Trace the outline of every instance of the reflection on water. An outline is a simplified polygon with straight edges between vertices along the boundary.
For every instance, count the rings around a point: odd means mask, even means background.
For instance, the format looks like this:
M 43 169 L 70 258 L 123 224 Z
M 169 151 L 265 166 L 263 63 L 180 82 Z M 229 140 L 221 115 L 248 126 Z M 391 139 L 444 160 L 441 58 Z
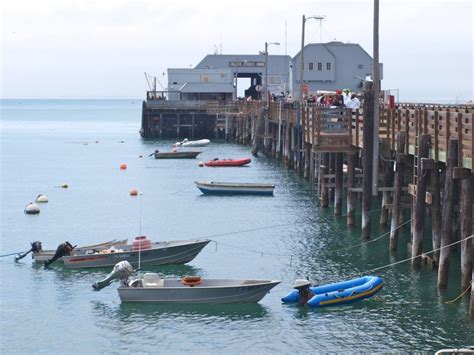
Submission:
M 116 306 L 110 306 L 109 304 L 97 301 L 93 303 L 93 308 L 98 314 L 115 319 L 119 317 L 121 321 L 132 321 L 138 317 L 145 319 L 167 318 L 172 319 L 182 317 L 206 318 L 211 317 L 215 319 L 228 320 L 234 321 L 243 320 L 260 319 L 266 317 L 269 311 L 267 308 L 257 303 L 241 304 L 223 304 L 219 305 L 197 304 L 171 304 L 149 303 L 122 303 Z

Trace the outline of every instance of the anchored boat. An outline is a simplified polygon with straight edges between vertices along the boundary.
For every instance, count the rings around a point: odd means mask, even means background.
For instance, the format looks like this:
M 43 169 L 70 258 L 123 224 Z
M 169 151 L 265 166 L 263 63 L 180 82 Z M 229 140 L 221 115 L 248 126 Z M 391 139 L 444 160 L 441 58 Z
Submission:
M 131 245 L 115 246 L 98 251 L 84 250 L 74 250 L 68 242 L 61 244 L 56 251 L 55 255 L 44 264 L 47 266 L 61 257 L 66 268 L 73 269 L 108 267 L 115 265 L 118 261 L 127 260 L 133 265 L 149 265 L 182 264 L 186 263 L 194 259 L 199 253 L 210 241 L 206 239 L 181 240 L 167 241 L 153 243 L 146 237 L 142 236 L 136 238 Z
M 383 288 L 383 279 L 377 276 L 366 276 L 346 281 L 319 286 L 315 286 L 309 287 L 307 305 L 311 307 L 316 308 L 352 303 L 358 301 L 371 297 Z M 300 301 L 300 292 L 297 288 L 281 299 L 285 303 L 296 303 Z
M 204 164 L 209 167 L 237 167 L 246 165 L 250 163 L 251 159 L 250 158 L 232 159 L 220 159 L 216 158 L 216 159 L 205 162 Z
M 122 302 L 144 302 L 167 303 L 208 304 L 241 303 L 251 303 L 260 301 L 271 289 L 280 283 L 280 281 L 274 280 L 247 280 L 225 279 L 202 279 L 198 276 L 188 277 L 181 279 L 162 279 L 155 273 L 146 273 L 141 277 L 130 279 L 129 278 L 133 272 L 132 266 L 126 262 L 122 262 L 117 264 L 107 278 L 94 284 L 93 289 L 98 290 L 109 285 L 114 279 L 119 279 L 121 284 L 118 290 L 119 296 Z
M 189 141 L 186 137 L 182 142 L 178 142 L 174 144 L 174 146 L 181 147 L 204 147 L 210 144 L 210 140 L 208 139 L 204 139 L 193 141 Z
M 275 185 L 271 184 L 251 183 L 244 183 L 222 182 L 212 182 L 201 181 L 195 183 L 198 188 L 203 194 L 226 195 L 269 195 L 273 195 Z
M 157 149 L 153 154 L 156 160 L 157 159 L 193 159 L 197 157 L 201 152 L 199 151 L 183 151 L 177 152 L 179 151 L 163 152 L 159 152 Z
M 75 247 L 74 250 L 75 253 L 81 253 L 88 254 L 101 251 L 113 247 L 119 247 L 127 245 L 127 239 L 122 240 L 113 240 L 102 243 L 86 246 Z M 33 253 L 32 258 L 37 262 L 45 262 L 53 257 L 55 253 L 55 250 L 43 250 L 37 253 Z M 62 258 L 58 259 L 63 262 Z

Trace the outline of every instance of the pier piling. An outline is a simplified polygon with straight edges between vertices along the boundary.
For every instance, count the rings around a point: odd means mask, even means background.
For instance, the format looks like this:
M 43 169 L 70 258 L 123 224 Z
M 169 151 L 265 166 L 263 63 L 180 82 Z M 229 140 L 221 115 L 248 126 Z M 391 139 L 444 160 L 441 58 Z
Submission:
M 404 172 L 404 162 L 405 158 L 404 151 L 406 136 L 405 132 L 397 132 L 397 144 L 395 168 L 394 181 L 394 187 L 393 202 L 391 224 L 390 236 L 390 240 L 389 247 L 392 251 L 397 249 L 398 245 L 398 237 L 399 231 L 400 219 L 402 215 L 401 203 L 403 182 Z

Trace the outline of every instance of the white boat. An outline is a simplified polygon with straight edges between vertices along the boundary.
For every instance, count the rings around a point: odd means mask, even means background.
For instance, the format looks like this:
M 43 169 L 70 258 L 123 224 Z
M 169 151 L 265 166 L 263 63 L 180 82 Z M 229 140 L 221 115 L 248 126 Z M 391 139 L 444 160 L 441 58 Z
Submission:
M 271 184 L 253 183 L 242 183 L 226 182 L 200 181 L 195 183 L 198 188 L 203 194 L 226 195 L 273 195 L 275 185 Z
M 210 144 L 210 140 L 208 139 L 204 139 L 193 141 L 189 141 L 186 137 L 183 141 L 175 143 L 174 146 L 181 147 L 204 147 Z
M 94 284 L 93 287 L 96 291 L 108 285 L 115 279 L 120 279 L 121 284 L 118 290 L 119 296 L 122 302 L 143 302 L 166 303 L 209 304 L 240 303 L 252 303 L 260 301 L 271 289 L 281 282 L 276 280 L 202 279 L 199 277 L 194 277 L 188 278 L 193 281 L 187 281 L 186 277 L 182 279 L 162 279 L 155 273 L 145 273 L 142 277 L 129 279 L 134 270 L 128 262 L 122 262 L 117 264 L 107 278 Z

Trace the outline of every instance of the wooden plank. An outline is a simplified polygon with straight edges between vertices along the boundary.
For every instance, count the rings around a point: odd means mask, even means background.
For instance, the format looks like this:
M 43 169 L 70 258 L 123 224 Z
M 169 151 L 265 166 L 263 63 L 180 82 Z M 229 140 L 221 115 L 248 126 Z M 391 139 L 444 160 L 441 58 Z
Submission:
M 463 179 L 470 178 L 471 176 L 471 171 L 472 170 L 461 167 L 455 167 L 453 170 L 453 174 L 452 178 L 455 179 Z
M 461 288 L 464 289 L 468 287 L 471 282 L 472 271 L 473 267 L 474 249 L 474 243 L 472 239 L 465 239 L 472 235 L 473 227 L 472 205 L 473 203 L 473 178 L 470 176 L 461 181 L 460 196 L 460 203 L 461 207 L 460 212 L 461 236 Z

